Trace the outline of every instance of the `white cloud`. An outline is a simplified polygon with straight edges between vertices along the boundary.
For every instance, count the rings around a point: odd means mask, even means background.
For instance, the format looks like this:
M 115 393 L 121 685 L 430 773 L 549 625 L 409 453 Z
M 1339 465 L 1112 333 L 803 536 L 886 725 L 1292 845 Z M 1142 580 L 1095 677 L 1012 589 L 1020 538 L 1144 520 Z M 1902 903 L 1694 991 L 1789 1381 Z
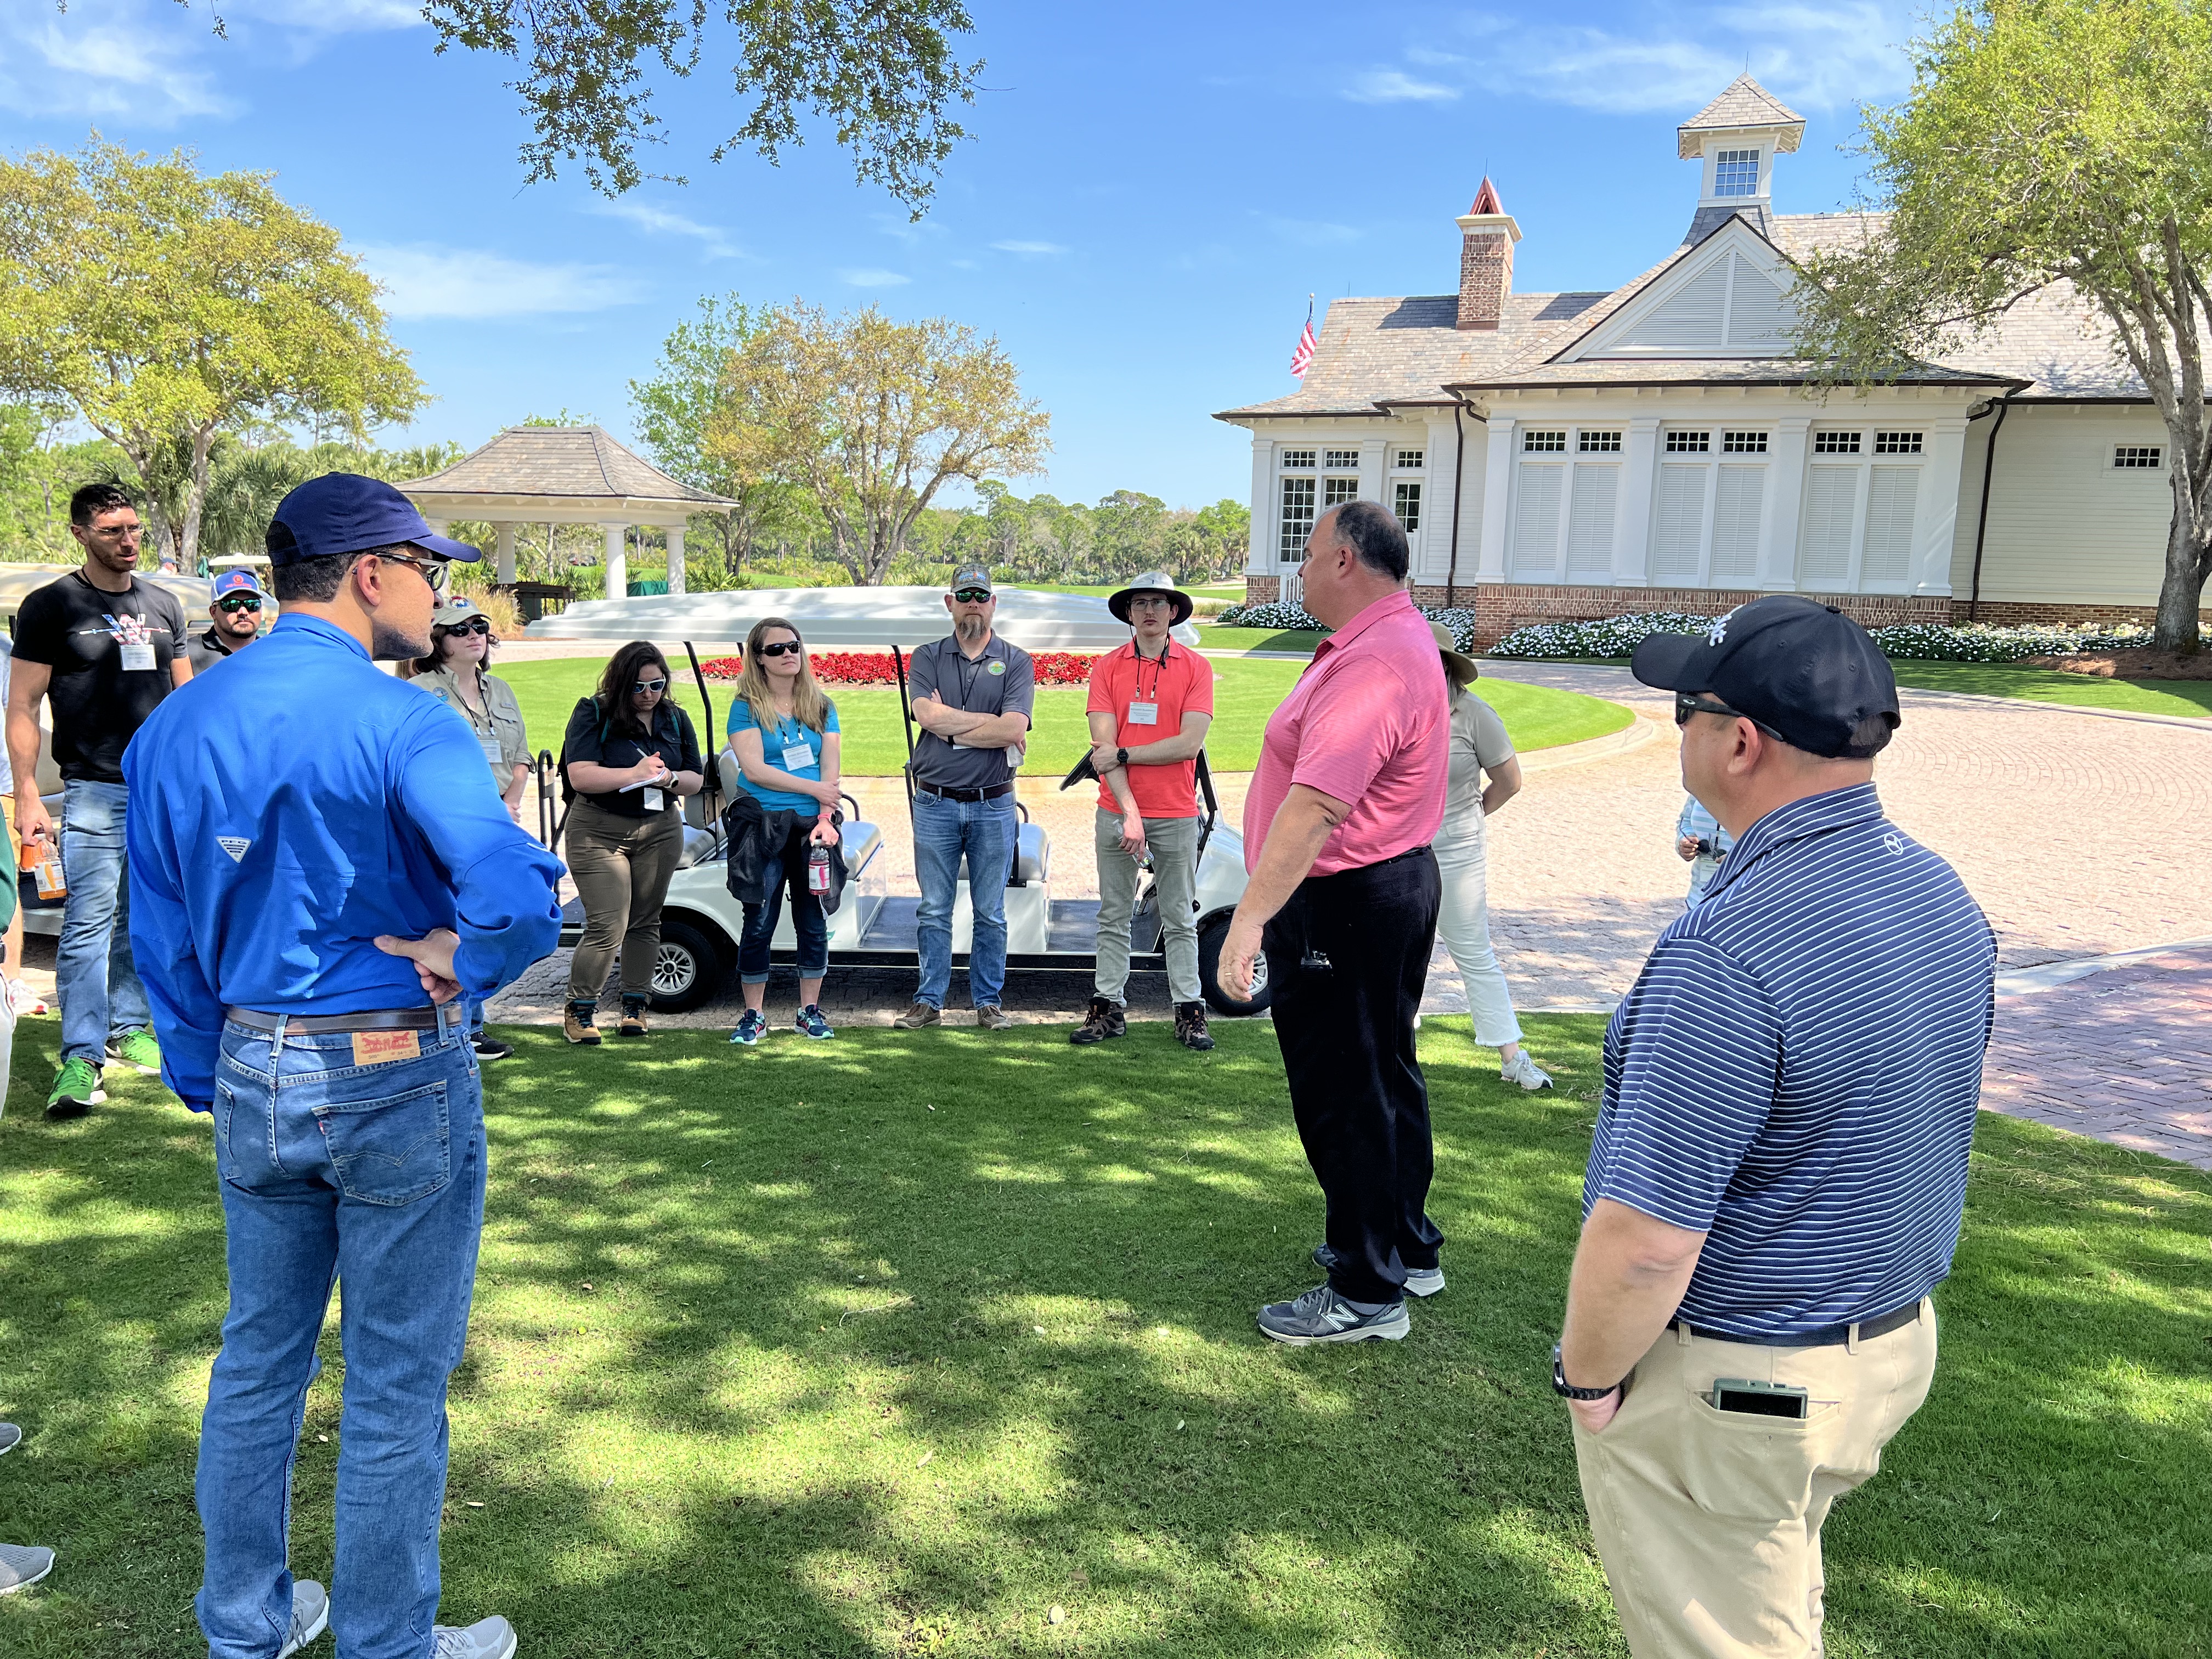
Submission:
M 388 314 L 403 319 L 491 319 L 598 311 L 635 302 L 643 296 L 640 283 L 614 267 L 577 264 L 541 264 L 518 260 L 487 252 L 416 244 L 404 246 L 356 245 L 351 250 L 386 290 L 381 301 Z
M 1910 85 L 1910 65 L 1902 46 L 1914 32 L 1915 15 L 1900 6 L 1874 0 L 1842 0 L 1834 6 L 1725 7 L 1696 12 L 1662 4 L 1644 11 L 1645 27 L 1633 33 L 1574 26 L 1537 24 L 1486 13 L 1468 14 L 1459 27 L 1479 49 L 1462 55 L 1428 48 L 1408 52 L 1408 59 L 1431 70 L 1449 68 L 1472 85 L 1607 113 L 1680 112 L 1684 118 L 1701 107 L 1747 69 L 1771 92 L 1798 110 L 1848 111 L 1862 101 L 1897 95 Z
M 840 279 L 848 285 L 861 288 L 881 288 L 904 285 L 911 282 L 912 278 L 903 274 L 878 268 L 842 269 L 838 273 Z
M 1395 70 L 1376 70 L 1360 73 L 1341 95 L 1349 100 L 1364 103 L 1383 103 L 1413 101 L 1447 101 L 1460 97 L 1459 89 L 1432 82 L 1420 81 Z
M 994 250 L 1021 255 L 1038 256 L 1064 253 L 1068 251 L 1065 246 L 1050 242 L 1036 240 L 999 240 L 989 245 Z
M 725 228 L 696 222 L 683 215 L 641 202 L 626 199 L 593 202 L 587 210 L 594 214 L 623 219 L 648 232 L 681 236 L 698 240 L 707 258 L 749 258 L 730 238 Z

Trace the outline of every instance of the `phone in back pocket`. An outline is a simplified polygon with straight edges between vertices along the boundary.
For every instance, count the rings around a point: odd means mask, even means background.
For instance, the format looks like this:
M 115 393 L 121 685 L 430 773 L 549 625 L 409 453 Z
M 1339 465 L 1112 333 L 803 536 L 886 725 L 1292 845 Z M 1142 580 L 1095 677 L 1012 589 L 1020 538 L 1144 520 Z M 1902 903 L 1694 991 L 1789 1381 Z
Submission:
M 1717 1409 L 1726 1412 L 1805 1420 L 1809 1415 L 1809 1391 L 1804 1388 L 1746 1379 L 1717 1379 L 1708 1397 Z

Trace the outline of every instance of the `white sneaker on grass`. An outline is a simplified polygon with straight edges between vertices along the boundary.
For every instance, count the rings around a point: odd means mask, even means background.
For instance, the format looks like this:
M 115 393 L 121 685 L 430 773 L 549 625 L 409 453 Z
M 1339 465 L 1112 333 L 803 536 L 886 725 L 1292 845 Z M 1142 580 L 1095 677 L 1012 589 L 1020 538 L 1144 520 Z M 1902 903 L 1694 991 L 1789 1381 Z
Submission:
M 286 1659 L 317 1639 L 328 1627 L 330 1606 L 327 1595 L 320 1583 L 309 1579 L 295 1579 L 294 1583 L 291 1620 L 287 1637 L 278 1650 L 277 1659 Z
M 492 1615 L 466 1627 L 435 1626 L 434 1659 L 509 1659 L 516 1653 L 519 1641 L 511 1625 L 502 1616 Z
M 1536 1065 L 1525 1048 L 1516 1053 L 1510 1060 L 1501 1060 L 1500 1081 L 1516 1084 L 1526 1091 L 1535 1091 L 1553 1086 L 1553 1079 Z
M 54 1551 L 43 1547 L 27 1547 L 0 1544 L 0 1595 L 12 1594 L 45 1577 L 52 1570 L 55 1559 Z

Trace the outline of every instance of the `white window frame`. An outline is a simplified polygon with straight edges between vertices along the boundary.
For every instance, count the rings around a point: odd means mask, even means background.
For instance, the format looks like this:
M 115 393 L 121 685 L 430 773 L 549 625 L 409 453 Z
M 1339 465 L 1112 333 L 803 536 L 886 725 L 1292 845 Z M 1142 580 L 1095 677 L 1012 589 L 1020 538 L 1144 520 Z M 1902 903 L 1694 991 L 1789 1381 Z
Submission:
M 1401 449 L 1394 448 L 1391 454 L 1390 468 L 1392 471 L 1423 472 L 1425 469 L 1425 450 L 1415 448 Z
M 1391 509 L 1409 537 L 1418 534 L 1420 528 L 1423 507 L 1423 482 L 1418 476 L 1393 479 L 1391 485 L 1392 495 Z M 1406 511 L 1407 495 L 1410 490 L 1412 510 L 1410 518 Z
M 1686 454 L 1708 455 L 1713 453 L 1711 429 L 1668 428 L 1663 434 L 1661 448 L 1661 454 Z
M 1620 428 L 1577 428 L 1577 453 L 1581 454 L 1619 455 L 1623 451 L 1623 433 Z
M 1360 451 L 1357 448 L 1342 449 L 1324 447 L 1322 452 L 1322 471 L 1338 472 L 1350 471 L 1356 472 L 1360 466 Z
M 1764 153 L 1760 148 L 1718 149 L 1715 154 L 1712 195 L 1715 200 L 1737 200 L 1757 198 L 1759 194 Z M 1742 182 L 1743 188 L 1724 188 L 1724 169 L 1741 168 L 1747 163 L 1750 170 L 1747 180 L 1742 180 L 1740 173 L 1728 178 L 1728 183 Z
M 1921 457 L 1925 453 L 1925 433 L 1921 430 L 1895 428 L 1879 428 L 1871 430 L 1867 446 L 1869 452 L 1875 456 L 1902 457 Z
M 1865 452 L 1864 434 L 1858 429 L 1828 428 L 1814 432 L 1811 435 L 1810 454 L 1816 459 L 1847 457 L 1855 460 L 1862 459 Z M 1848 447 L 1822 449 L 1822 442 L 1848 440 Z
M 2114 443 L 2106 459 L 2106 471 L 2126 477 L 2164 479 L 2166 475 L 2166 445 L 2162 443 Z M 2125 455 L 2140 456 L 2148 453 L 2148 464 L 2124 464 L 2122 457 Z
M 1319 515 L 1319 480 L 1309 468 L 1285 468 L 1278 478 L 1275 504 L 1277 519 L 1276 537 L 1278 552 L 1277 567 L 1303 563 L 1304 545 Z M 1307 486 L 1309 496 L 1302 522 L 1304 527 L 1297 534 L 1295 547 L 1287 540 L 1292 526 L 1288 497 L 1290 487 L 1297 483 Z
M 1318 451 L 1311 448 L 1294 448 L 1279 451 L 1279 471 L 1285 472 L 1312 471 L 1316 470 Z
M 1522 428 L 1522 454 L 1563 455 L 1568 453 L 1568 441 L 1571 429 L 1565 427 L 1531 427 Z

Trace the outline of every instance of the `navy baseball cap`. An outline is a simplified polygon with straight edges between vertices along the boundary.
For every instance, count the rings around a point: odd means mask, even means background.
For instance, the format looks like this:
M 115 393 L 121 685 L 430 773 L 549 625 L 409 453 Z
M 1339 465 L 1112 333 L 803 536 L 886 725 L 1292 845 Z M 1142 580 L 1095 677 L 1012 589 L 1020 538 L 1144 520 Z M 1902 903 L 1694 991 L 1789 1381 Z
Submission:
M 1890 665 L 1863 628 L 1833 606 L 1800 596 L 1774 594 L 1748 603 L 1718 618 L 1700 634 L 1652 634 L 1638 645 L 1631 665 L 1637 680 L 1680 693 L 1706 693 L 1810 754 L 1828 758 L 1867 758 L 1886 744 L 1854 742 L 1865 721 L 1880 716 L 1893 731 L 1901 721 L 1896 684 Z
M 233 594 L 244 593 L 266 599 L 267 594 L 258 583 L 252 571 L 246 568 L 234 568 L 224 571 L 215 578 L 212 585 L 211 601 L 218 601 Z
M 357 475 L 334 472 L 309 480 L 288 493 L 276 511 L 266 535 L 266 550 L 273 565 L 281 566 L 303 560 L 362 551 L 410 543 L 449 560 L 474 562 L 483 556 L 478 547 L 433 534 L 425 520 L 404 494 L 389 483 Z

